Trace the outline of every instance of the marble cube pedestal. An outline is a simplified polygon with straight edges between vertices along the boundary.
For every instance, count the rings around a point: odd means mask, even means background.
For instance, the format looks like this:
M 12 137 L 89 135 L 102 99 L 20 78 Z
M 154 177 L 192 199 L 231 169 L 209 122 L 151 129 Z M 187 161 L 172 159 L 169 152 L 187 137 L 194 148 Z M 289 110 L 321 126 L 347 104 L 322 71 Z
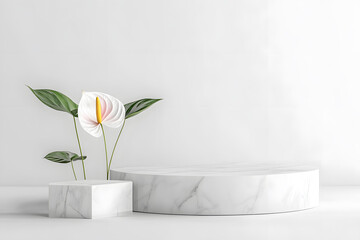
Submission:
M 132 182 L 126 181 L 87 180 L 85 181 L 74 181 L 54 183 L 49 183 L 49 217 L 56 218 L 86 218 L 91 219 L 108 217 L 112 217 L 132 211 Z
M 134 185 L 134 211 L 153 213 L 199 215 L 223 215 L 256 214 L 288 212 L 312 208 L 318 206 L 319 194 L 319 172 L 316 167 L 308 166 L 300 166 L 277 164 L 236 164 L 206 165 L 187 167 L 145 167 L 123 168 L 111 170 L 111 179 L 118 180 L 131 180 Z

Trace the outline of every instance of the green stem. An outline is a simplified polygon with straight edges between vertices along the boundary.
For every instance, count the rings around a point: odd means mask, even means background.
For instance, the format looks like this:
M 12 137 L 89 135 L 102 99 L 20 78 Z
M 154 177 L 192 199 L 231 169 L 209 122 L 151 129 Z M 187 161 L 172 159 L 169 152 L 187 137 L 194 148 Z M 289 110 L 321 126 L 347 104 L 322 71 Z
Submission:
M 75 179 L 76 181 L 77 179 L 77 177 L 74 169 L 73 162 L 71 159 L 71 165 L 72 169 Z
M 85 181 L 86 179 L 86 177 L 85 168 L 83 155 L 80 142 L 77 128 L 75 117 L 73 116 L 74 123 L 75 129 L 76 134 L 79 148 L 81 156 L 82 164 L 84 179 Z
M 100 123 L 101 128 L 102 130 L 104 142 L 105 149 L 106 159 L 106 177 L 108 178 L 106 178 L 108 181 L 109 177 L 109 173 L 108 168 L 109 170 L 108 159 L 107 148 L 105 134 L 104 129 L 102 124 Z
M 113 157 L 118 141 L 123 130 L 125 123 L 125 119 L 122 126 L 122 127 L 119 133 L 113 149 L 110 159 L 110 161 L 108 169 L 108 176 L 109 174 L 109 173 Z

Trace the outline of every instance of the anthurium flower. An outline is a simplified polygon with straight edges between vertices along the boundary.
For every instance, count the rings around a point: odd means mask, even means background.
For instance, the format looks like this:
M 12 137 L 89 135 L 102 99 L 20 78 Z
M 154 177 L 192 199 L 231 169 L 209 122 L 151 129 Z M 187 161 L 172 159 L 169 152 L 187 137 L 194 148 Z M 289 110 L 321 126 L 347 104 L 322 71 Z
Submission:
M 79 104 L 78 111 L 78 115 L 80 123 L 83 129 L 90 134 L 95 137 L 100 137 L 102 134 L 102 132 L 100 124 L 113 128 L 121 127 L 125 119 L 125 109 L 123 104 L 117 99 L 107 94 L 102 93 L 98 92 L 83 92 L 82 97 Z

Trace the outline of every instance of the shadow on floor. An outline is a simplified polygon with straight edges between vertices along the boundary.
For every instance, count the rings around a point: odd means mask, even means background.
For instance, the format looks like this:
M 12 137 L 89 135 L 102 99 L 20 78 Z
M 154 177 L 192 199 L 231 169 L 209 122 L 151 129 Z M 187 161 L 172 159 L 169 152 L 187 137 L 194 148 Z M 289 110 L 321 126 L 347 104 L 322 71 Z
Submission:
M 48 201 L 46 200 L 33 200 L 35 201 L 30 201 L 23 203 L 22 203 L 18 206 L 19 212 L 19 214 L 27 215 L 40 216 L 44 217 L 48 217 Z

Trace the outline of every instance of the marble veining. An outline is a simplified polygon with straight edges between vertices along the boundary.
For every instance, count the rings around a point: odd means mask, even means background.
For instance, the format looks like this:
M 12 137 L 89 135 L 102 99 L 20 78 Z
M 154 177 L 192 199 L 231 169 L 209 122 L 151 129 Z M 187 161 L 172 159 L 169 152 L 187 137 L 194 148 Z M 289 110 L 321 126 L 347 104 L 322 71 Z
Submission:
M 311 208 L 318 206 L 319 182 L 319 172 L 316 167 L 308 166 L 274 165 L 263 165 L 249 166 L 242 164 L 225 164 L 221 165 L 201 165 L 189 167 L 159 167 L 123 168 L 111 170 L 111 179 L 132 181 L 134 185 L 133 200 L 134 211 L 153 213 L 201 215 L 227 215 L 272 213 L 293 211 Z
M 85 181 L 77 181 L 54 183 L 49 184 L 49 217 L 70 218 L 98 218 L 116 216 L 120 213 L 128 212 L 132 211 L 132 182 L 126 181 L 106 181 L 96 180 L 94 181 L 89 180 Z

